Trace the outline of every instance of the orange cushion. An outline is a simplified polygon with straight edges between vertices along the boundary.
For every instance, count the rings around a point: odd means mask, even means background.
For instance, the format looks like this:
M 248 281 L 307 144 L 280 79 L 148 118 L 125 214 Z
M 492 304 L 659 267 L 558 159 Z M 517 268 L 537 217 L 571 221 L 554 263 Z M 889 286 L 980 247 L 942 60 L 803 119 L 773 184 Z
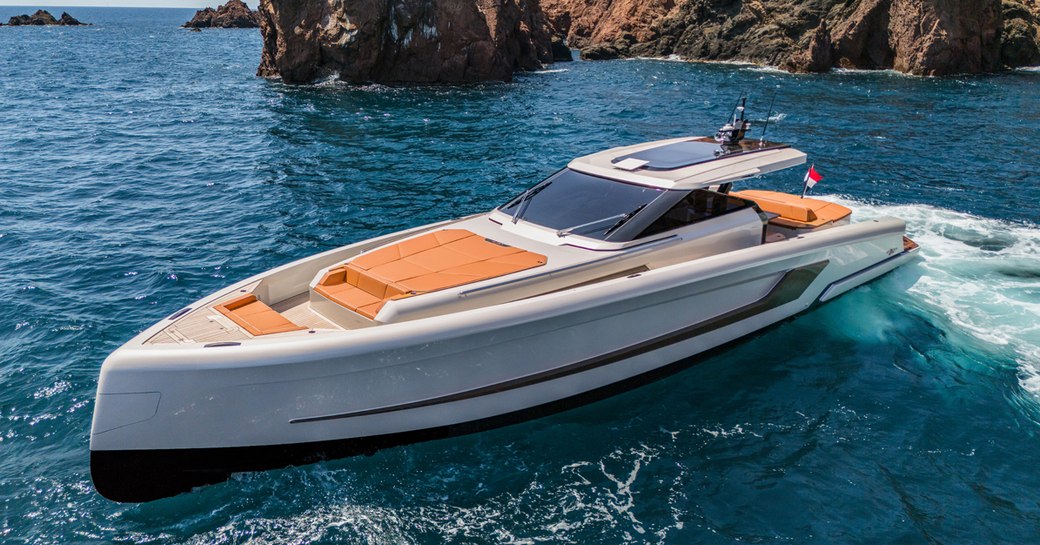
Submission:
M 491 242 L 484 238 L 476 235 L 472 235 L 452 242 L 444 246 L 453 251 L 470 257 L 476 260 L 484 260 L 520 252 L 520 249 L 513 247 Z
M 295 324 L 259 300 L 252 294 L 248 294 L 215 306 L 214 309 L 230 319 L 251 334 L 255 336 L 301 330 L 307 328 Z
M 434 271 L 408 261 L 403 259 L 387 263 L 371 268 L 367 272 L 371 274 L 377 275 L 390 281 L 395 282 L 429 273 Z
M 357 257 L 342 267 L 330 270 L 319 282 L 314 290 L 342 305 L 372 319 L 386 301 L 421 292 L 435 291 L 504 275 L 545 264 L 547 260 L 545 256 L 488 240 L 467 230 L 453 229 L 437 231 L 370 251 Z
M 792 227 L 815 227 L 843 219 L 851 214 L 851 210 L 843 206 L 825 201 L 778 192 L 761 190 L 745 190 L 738 192 L 731 192 L 729 195 L 753 201 L 764 211 L 780 215 L 780 220 L 789 220 L 785 223 L 793 223 Z
M 384 305 L 386 301 L 385 300 L 381 300 L 375 303 L 353 309 L 356 312 L 373 320 L 374 320 L 379 311 Z
M 478 281 L 484 278 L 480 276 L 463 274 L 456 274 L 437 272 L 406 280 L 400 283 L 410 292 L 430 292 L 444 289 Z
M 403 258 L 405 261 L 434 272 L 480 260 L 480 259 L 457 251 L 451 247 L 447 245 L 437 247 Z
M 329 299 L 333 300 L 341 305 L 354 310 L 359 307 L 371 304 L 380 301 L 381 299 L 355 286 L 347 284 L 341 284 L 333 286 L 317 286 L 315 290 Z
M 319 283 L 323 285 L 333 285 L 346 283 L 346 268 L 340 268 L 330 270 L 325 274 Z
M 362 269 L 367 269 L 404 258 L 451 242 L 473 234 L 465 230 L 443 230 L 422 235 L 418 237 L 373 250 L 356 257 L 351 263 Z

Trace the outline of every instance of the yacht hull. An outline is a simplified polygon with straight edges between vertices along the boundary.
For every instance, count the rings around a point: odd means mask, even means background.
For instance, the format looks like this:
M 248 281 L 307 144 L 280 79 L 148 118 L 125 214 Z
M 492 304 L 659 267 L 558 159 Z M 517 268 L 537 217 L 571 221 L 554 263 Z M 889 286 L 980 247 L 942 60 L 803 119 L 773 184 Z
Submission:
M 911 259 L 915 252 L 903 248 L 903 220 L 890 218 L 815 232 L 783 242 L 734 251 L 590 285 L 483 308 L 354 331 L 299 336 L 287 341 L 255 340 L 232 346 L 143 347 L 140 340 L 154 333 L 154 327 L 112 354 L 102 367 L 91 439 L 91 470 L 96 489 L 116 501 L 147 501 L 226 479 L 232 472 L 260 470 L 373 452 L 386 447 L 463 434 L 531 419 L 603 398 L 681 370 L 723 346 L 812 307 L 826 293 L 830 298 L 875 278 Z
M 580 394 L 541 405 L 482 419 L 425 429 L 363 437 L 290 444 L 232 447 L 142 450 L 92 450 L 90 454 L 90 469 L 95 488 L 106 498 L 121 502 L 146 502 L 187 492 L 196 487 L 224 482 L 235 473 L 269 470 L 357 456 L 370 455 L 387 448 L 465 435 L 525 422 L 586 405 L 639 387 L 679 372 L 719 352 L 724 346 L 656 369 L 646 373 Z M 747 339 L 732 340 L 732 345 Z

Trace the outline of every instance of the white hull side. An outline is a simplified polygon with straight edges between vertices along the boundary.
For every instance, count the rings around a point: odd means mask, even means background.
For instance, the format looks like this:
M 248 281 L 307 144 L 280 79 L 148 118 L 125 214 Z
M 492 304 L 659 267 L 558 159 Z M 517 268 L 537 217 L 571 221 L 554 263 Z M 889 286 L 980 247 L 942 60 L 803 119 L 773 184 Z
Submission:
M 291 340 L 257 339 L 235 347 L 145 346 L 133 342 L 113 354 L 103 366 L 91 442 L 93 451 L 187 449 L 293 444 L 394 434 L 471 422 L 554 402 L 644 374 L 734 340 L 807 309 L 835 282 L 844 291 L 871 279 L 872 275 L 854 275 L 902 252 L 903 221 L 886 219 L 821 231 L 780 243 L 749 248 L 602 283 L 510 303 L 443 316 L 358 330 L 299 336 Z M 644 350 L 609 364 L 524 385 L 495 389 L 520 377 L 535 376 L 637 345 L 665 334 L 701 323 L 765 299 L 789 270 L 826 262 L 825 266 L 797 298 L 691 337 Z

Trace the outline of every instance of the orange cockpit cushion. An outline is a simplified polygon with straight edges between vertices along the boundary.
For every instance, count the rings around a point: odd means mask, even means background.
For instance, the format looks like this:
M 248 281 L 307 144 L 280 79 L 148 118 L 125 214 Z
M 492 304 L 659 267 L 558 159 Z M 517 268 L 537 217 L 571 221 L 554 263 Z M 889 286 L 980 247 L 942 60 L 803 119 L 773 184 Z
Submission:
M 307 329 L 292 322 L 259 300 L 252 293 L 214 306 L 214 309 L 230 319 L 251 334 L 255 336 Z
M 830 202 L 779 192 L 760 190 L 745 190 L 738 192 L 731 192 L 730 195 L 753 201 L 764 211 L 779 215 L 775 222 L 782 225 L 797 228 L 810 228 L 841 220 L 849 216 L 852 212 L 849 208 Z
M 489 240 L 467 230 L 447 229 L 424 234 L 414 238 L 379 248 L 359 256 L 344 265 L 331 270 L 318 282 L 315 291 L 336 302 L 369 318 L 374 318 L 387 300 L 454 287 L 496 277 L 543 265 L 548 261 L 545 256 Z

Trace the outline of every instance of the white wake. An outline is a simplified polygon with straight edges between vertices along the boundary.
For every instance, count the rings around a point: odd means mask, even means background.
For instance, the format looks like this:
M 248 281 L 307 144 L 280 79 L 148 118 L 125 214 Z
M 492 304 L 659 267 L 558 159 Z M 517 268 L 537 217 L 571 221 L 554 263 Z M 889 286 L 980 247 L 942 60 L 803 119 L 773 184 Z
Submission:
M 982 350 L 1017 362 L 1021 387 L 1040 399 L 1040 226 L 1028 222 L 1016 223 L 980 217 L 960 212 L 923 205 L 873 205 L 836 197 L 825 198 L 851 207 L 859 220 L 891 215 L 906 219 L 908 235 L 921 245 L 922 260 L 917 264 L 921 275 L 908 290 L 913 305 L 938 320 L 953 342 L 968 340 L 976 350 Z

